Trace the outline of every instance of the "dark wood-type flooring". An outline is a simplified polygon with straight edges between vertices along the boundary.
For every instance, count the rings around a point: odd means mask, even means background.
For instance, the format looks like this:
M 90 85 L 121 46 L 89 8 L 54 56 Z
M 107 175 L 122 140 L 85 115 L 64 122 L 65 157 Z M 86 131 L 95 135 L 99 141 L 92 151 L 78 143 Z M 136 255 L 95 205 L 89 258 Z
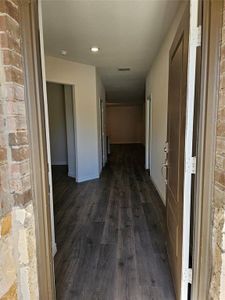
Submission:
M 165 218 L 163 206 L 144 168 L 144 148 L 140 145 L 115 145 L 109 158 L 109 162 L 105 168 L 100 179 L 78 184 L 72 179 L 67 177 L 66 167 L 53 167 L 54 201 L 56 237 L 58 251 L 55 257 L 55 268 L 57 299 L 110 300 L 175 299 L 165 246 L 164 222 Z

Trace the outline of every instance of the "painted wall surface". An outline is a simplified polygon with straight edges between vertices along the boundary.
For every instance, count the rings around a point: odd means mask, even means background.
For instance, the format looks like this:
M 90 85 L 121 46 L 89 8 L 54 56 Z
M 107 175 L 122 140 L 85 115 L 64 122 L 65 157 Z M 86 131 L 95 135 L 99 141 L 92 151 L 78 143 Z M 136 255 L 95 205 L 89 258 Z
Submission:
M 152 119 L 151 123 L 152 127 L 151 129 L 152 137 L 151 135 L 150 164 L 151 167 L 150 171 L 151 177 L 165 205 L 166 203 L 166 188 L 165 181 L 161 173 L 161 169 L 162 165 L 165 160 L 164 146 L 167 139 L 167 116 L 168 94 L 169 70 L 169 52 L 178 27 L 183 14 L 184 13 L 185 5 L 182 5 L 179 10 L 169 31 L 156 57 L 147 77 L 146 82 L 146 100 L 151 94 L 152 104 Z
M 106 95 L 104 86 L 99 75 L 96 72 L 96 90 L 97 96 L 96 94 L 97 102 L 98 122 L 98 138 L 99 158 L 99 172 L 101 172 L 103 164 L 104 166 L 107 160 L 107 147 L 106 142 L 107 144 L 106 137 L 106 119 L 105 115 L 106 109 L 105 111 L 106 104 L 105 99 Z M 103 136 L 102 138 L 101 135 L 101 125 L 102 127 Z M 102 108 L 103 112 L 101 112 L 101 106 L 100 101 L 102 101 Z M 101 124 L 101 113 L 102 115 L 102 123 L 104 124 Z M 103 144 L 101 139 L 102 139 L 103 137 Z
M 124 105 L 108 104 L 106 110 L 107 133 L 109 137 L 111 144 L 117 144 L 138 143 L 143 143 L 144 137 L 144 122 L 143 105 Z
M 51 153 L 51 160 L 52 165 L 67 165 L 68 161 L 67 156 L 67 139 L 66 126 L 65 109 L 64 86 L 60 84 L 52 83 L 47 83 L 48 108 L 49 116 L 50 143 Z
M 64 91 L 65 111 L 66 123 L 67 143 L 67 149 L 68 169 L 68 176 L 75 178 L 76 178 L 76 163 L 75 142 L 75 134 L 74 119 L 73 98 L 73 91 L 72 86 L 66 85 L 64 87 Z
M 99 170 L 98 127 L 98 121 L 96 91 L 96 69 L 94 66 L 82 64 L 48 56 L 46 58 L 46 77 L 47 81 L 73 85 L 75 118 L 75 126 L 76 130 L 75 134 L 76 138 L 76 150 L 77 180 L 78 182 L 100 177 L 99 176 Z

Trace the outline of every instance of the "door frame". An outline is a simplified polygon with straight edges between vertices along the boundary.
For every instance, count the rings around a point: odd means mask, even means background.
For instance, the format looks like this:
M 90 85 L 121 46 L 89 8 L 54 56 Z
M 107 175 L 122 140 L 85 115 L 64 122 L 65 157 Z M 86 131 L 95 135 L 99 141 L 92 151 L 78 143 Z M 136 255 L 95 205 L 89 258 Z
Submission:
M 53 196 L 53 182 L 52 178 L 51 157 L 50 137 L 49 116 L 48 106 L 47 95 L 47 90 L 46 71 L 45 69 L 44 50 L 43 25 L 42 20 L 42 13 L 40 1 L 38 3 L 39 14 L 38 15 L 39 26 L 41 30 L 39 30 L 40 40 L 40 48 L 41 62 L 42 84 L 43 88 L 44 108 L 45 129 L 46 139 L 47 154 L 48 172 L 48 177 L 50 204 L 51 221 L 52 243 L 52 251 L 53 256 L 55 256 L 57 252 L 57 247 L 55 233 L 54 213 Z
M 222 26 L 221 19 L 222 13 L 221 9 L 223 1 L 212 1 L 204 1 L 203 16 L 203 51 L 201 85 L 201 105 L 203 109 L 199 116 L 200 126 L 198 140 L 198 158 L 196 182 L 197 189 L 195 202 L 196 210 L 194 232 L 194 262 L 193 267 L 194 271 L 192 287 L 192 299 L 206 299 L 209 290 L 210 270 L 210 263 L 206 264 L 202 261 L 209 261 L 211 250 L 211 219 L 210 221 L 211 210 L 212 194 L 213 190 L 212 185 L 214 169 L 215 145 L 215 126 L 212 126 L 214 120 L 215 124 L 218 99 L 218 74 L 220 39 L 220 33 Z M 44 103 L 42 85 L 43 79 L 40 74 L 40 43 L 38 35 L 39 26 L 38 19 L 39 11 L 38 6 L 39 0 L 33 0 L 31 1 L 23 1 L 22 9 L 23 23 L 23 39 L 26 46 L 24 51 L 25 61 L 25 81 L 26 99 L 33 99 L 33 101 L 26 101 L 26 107 L 28 114 L 28 124 L 30 137 L 31 147 L 32 187 L 33 187 L 37 245 L 37 258 L 39 286 L 39 294 L 41 299 L 51 300 L 55 298 L 55 293 L 54 272 L 52 251 L 51 222 L 49 198 L 49 184 L 47 162 L 47 151 L 44 112 Z
M 70 173 L 69 170 L 69 158 L 68 159 L 68 171 L 67 176 L 73 178 L 76 182 L 77 180 L 77 157 L 76 136 L 76 129 L 75 108 L 75 86 L 71 84 L 66 84 L 62 82 L 51 81 L 47 80 L 45 76 L 43 76 L 43 85 L 45 90 L 46 88 L 46 94 L 44 93 L 45 115 L 45 121 L 48 126 L 46 124 L 46 139 L 48 140 L 47 145 L 47 149 L 50 153 L 48 157 L 49 170 L 50 168 L 50 171 L 52 166 L 51 153 L 51 139 L 50 135 L 49 114 L 49 110 L 47 93 L 48 91 L 48 84 L 54 84 L 59 85 L 63 87 L 63 95 L 64 99 L 63 103 L 65 111 L 65 119 L 67 146 L 67 157 L 69 157 L 69 150 L 68 143 L 69 137 L 68 139 L 67 124 L 67 112 L 66 114 L 67 106 L 66 88 L 68 87 L 71 89 L 72 101 L 72 119 L 73 123 L 74 143 L 74 152 L 73 152 L 75 159 L 75 169 L 74 173 Z M 51 185 L 52 183 L 52 171 L 49 173 L 51 177 Z M 42 70 L 42 73 L 45 73 L 45 65 Z M 53 202 L 54 195 L 52 194 L 51 201 Z M 54 220 L 54 209 L 53 211 L 53 222 Z
M 149 125 L 148 140 L 149 138 L 148 145 L 149 150 L 148 152 L 148 156 L 149 168 L 149 172 L 151 176 L 151 151 L 152 135 L 152 96 L 150 93 L 149 100 Z
M 100 142 L 101 160 L 101 171 L 105 164 L 105 138 L 104 121 L 104 100 L 100 98 L 99 99 L 99 112 L 100 130 Z
M 77 150 L 76 145 L 76 128 L 75 111 L 74 109 L 75 103 L 74 95 L 75 97 L 74 89 L 73 85 L 65 85 L 64 83 L 63 87 L 64 93 L 64 100 L 66 128 L 67 147 L 68 165 L 68 176 L 74 178 L 75 182 L 77 177 L 76 160 L 77 162 L 76 155 Z M 72 121 L 72 126 L 71 126 L 73 133 L 73 149 L 72 154 L 74 157 L 74 172 L 70 173 L 71 167 L 70 169 L 71 164 L 70 157 L 69 159 L 70 153 L 70 149 L 69 140 L 70 142 L 68 127 L 68 112 L 69 114 L 68 103 L 66 102 L 70 101 L 71 99 L 72 111 L 71 109 Z M 67 94 L 68 88 L 70 91 L 70 99 L 68 100 Z
M 52 235 L 50 197 L 48 170 L 48 159 L 46 135 L 45 124 L 45 113 L 43 83 L 41 59 L 41 55 L 39 29 L 39 0 L 25 0 L 19 2 L 21 9 L 21 27 L 24 62 L 24 78 L 25 102 L 27 114 L 27 122 L 29 135 L 30 149 L 30 159 L 32 187 L 32 191 L 34 206 L 35 224 L 36 244 L 37 264 L 39 299 L 53 300 L 56 299 L 55 284 L 54 265 L 52 243 Z
M 146 105 L 145 108 L 146 112 L 145 113 L 145 150 L 145 169 L 150 171 L 149 172 L 151 173 L 151 146 L 152 128 L 152 96 L 151 94 L 147 96 L 145 104 Z
M 184 300 L 188 299 L 188 287 L 189 283 L 192 283 L 192 270 L 190 267 L 190 235 L 191 213 L 191 205 L 193 181 L 193 174 L 195 174 L 194 166 L 196 162 L 196 157 L 193 157 L 194 126 L 194 111 L 196 99 L 196 79 L 197 57 L 197 50 L 201 43 L 200 39 L 198 22 L 199 10 L 199 1 L 194 0 L 190 0 L 188 4 L 189 6 L 189 32 L 188 55 L 187 78 L 186 112 L 185 129 L 184 154 L 184 170 L 183 193 L 183 207 L 182 230 L 182 246 L 181 269 L 181 284 L 180 299 Z
M 223 1 L 216 1 L 212 0 L 204 1 L 199 0 L 197 3 L 202 5 L 202 36 L 201 40 L 202 49 L 200 86 L 200 104 L 199 113 L 197 117 L 198 121 L 199 129 L 197 133 L 197 155 L 196 174 L 194 182 L 194 188 L 195 192 L 194 197 L 193 251 L 192 272 L 184 274 L 185 281 L 191 281 L 192 285 L 191 292 L 191 299 L 207 299 L 209 294 L 211 274 L 212 232 L 211 217 L 213 193 L 214 170 L 215 162 L 216 128 L 217 111 L 219 90 L 219 66 L 222 23 Z M 186 262 L 186 270 L 189 270 L 189 246 L 182 259 L 182 263 Z M 183 240 L 189 238 L 189 223 L 186 227 L 186 233 L 183 232 Z M 192 155 L 192 144 L 188 148 L 190 158 Z M 181 299 L 185 299 L 187 292 L 187 287 L 185 290 Z M 185 223 L 189 222 L 189 210 Z M 189 177 L 189 184 L 191 184 L 191 177 Z M 189 200 L 191 195 L 189 189 Z M 190 164 L 188 167 L 193 168 Z M 183 194 L 187 197 L 186 193 Z
M 219 64 L 222 23 L 223 1 L 218 1 L 210 0 L 208 1 L 202 1 L 203 9 L 202 51 L 200 89 L 200 104 L 198 120 L 199 128 L 197 139 L 197 165 L 195 183 L 194 217 L 193 238 L 193 276 L 191 294 L 191 299 L 207 299 L 209 294 L 211 273 L 212 233 L 211 215 L 213 194 L 213 187 L 215 160 L 216 130 L 216 125 L 219 88 Z

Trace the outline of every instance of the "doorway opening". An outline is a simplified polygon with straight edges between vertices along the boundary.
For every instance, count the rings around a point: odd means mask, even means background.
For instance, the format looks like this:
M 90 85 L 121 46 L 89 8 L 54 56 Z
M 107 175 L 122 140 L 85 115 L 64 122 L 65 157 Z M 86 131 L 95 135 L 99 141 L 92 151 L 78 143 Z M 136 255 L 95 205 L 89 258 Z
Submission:
M 45 114 L 46 122 L 49 129 L 49 164 L 51 167 L 49 171 L 50 199 L 52 232 L 52 241 L 53 253 L 55 255 L 60 244 L 58 244 L 57 225 L 58 227 L 57 217 L 55 213 L 59 204 L 58 201 L 58 196 L 59 192 L 57 188 L 59 182 L 65 178 L 75 183 L 76 177 L 76 159 L 75 126 L 74 95 L 73 97 L 73 86 L 52 82 L 46 82 L 47 98 L 47 114 Z
M 74 115 L 73 92 L 73 87 L 68 85 L 58 84 L 60 83 L 47 82 L 47 92 L 48 106 L 49 126 L 50 140 L 51 160 L 51 164 L 54 170 L 59 169 L 61 165 L 66 171 L 68 176 L 76 179 L 76 161 L 75 138 L 75 122 Z
M 134 256 L 124 253 L 124 244 L 129 251 L 130 244 L 126 244 L 126 237 L 130 238 L 134 236 L 138 245 L 138 241 L 143 242 L 142 230 L 140 229 L 138 237 L 130 233 L 124 237 L 123 235 L 126 230 L 122 230 L 118 233 L 119 229 L 114 221 L 121 221 L 120 217 L 123 215 L 125 221 L 128 216 L 128 223 L 124 223 L 121 227 L 137 229 L 138 224 L 135 219 L 129 224 L 129 217 L 140 217 L 140 212 L 148 211 L 145 217 L 147 221 L 150 213 L 143 203 L 146 195 L 152 200 L 156 192 L 153 185 L 147 181 L 136 164 L 138 155 L 138 149 L 133 145 L 123 145 L 115 143 L 112 147 L 112 163 L 107 166 L 102 177 L 99 181 L 86 182 L 81 184 L 74 190 L 67 182 L 65 186 L 70 189 L 71 194 L 66 196 L 69 201 L 66 205 L 70 221 L 61 226 L 62 238 L 65 234 L 70 232 L 68 239 L 67 251 L 69 251 L 71 245 L 75 251 L 72 255 L 72 265 L 70 258 L 67 262 L 63 261 L 66 256 L 59 254 L 59 274 L 62 275 L 60 269 L 65 271 L 65 282 L 68 282 L 68 290 L 75 299 L 79 294 L 81 298 L 85 295 L 92 295 L 94 285 L 96 297 L 100 297 L 107 294 L 110 290 L 100 282 L 98 272 L 89 277 L 90 271 L 97 268 L 98 271 L 107 270 L 106 265 L 110 265 L 115 257 L 115 250 L 110 247 L 114 242 L 115 234 L 122 235 L 122 244 L 117 244 L 116 249 L 116 254 L 118 249 L 122 259 L 117 261 L 116 272 L 119 278 L 127 278 L 129 272 L 118 271 L 120 266 L 122 270 L 129 270 L 129 260 L 133 261 Z M 149 288 L 144 283 L 141 288 L 131 284 L 130 289 L 137 288 L 136 293 L 143 292 Z M 85 294 L 84 286 L 79 286 L 79 279 L 89 283 L 88 294 Z M 111 283 L 113 271 L 110 274 L 101 272 L 106 280 Z M 135 283 L 145 282 L 140 273 L 136 272 L 137 277 Z M 176 274 L 174 276 L 179 282 L 177 285 L 177 296 L 180 292 L 180 277 Z M 179 244 L 175 249 L 171 249 L 171 257 L 178 252 Z M 151 286 L 156 294 L 162 292 L 163 286 L 158 289 Z M 121 197 L 122 199 L 118 208 L 114 198 Z M 69 273 L 75 270 L 75 278 L 71 280 Z M 138 247 L 135 247 L 135 260 L 137 264 Z M 108 170 L 112 173 L 116 177 L 107 177 Z M 144 247 L 142 244 L 140 252 L 144 257 Z M 77 196 L 78 202 L 74 204 L 74 195 Z M 125 194 L 128 203 L 123 204 Z M 145 265 L 139 261 L 138 267 Z M 117 184 L 121 179 L 123 186 Z M 175 221 L 170 227 L 176 227 Z M 89 199 L 83 206 L 84 199 Z M 108 203 L 102 201 L 107 199 L 108 194 Z M 143 184 L 148 182 L 148 188 Z M 74 205 L 74 211 L 69 209 Z M 88 264 L 93 259 L 93 265 Z M 77 209 L 78 215 L 73 213 Z M 171 240 L 177 238 L 173 235 Z M 178 271 L 174 273 L 180 273 L 180 266 Z M 183 59 L 177 56 L 179 61 Z M 59 286 L 63 282 L 60 279 Z M 98 240 L 98 245 L 94 244 Z M 151 278 L 150 274 L 146 278 Z M 153 226 L 155 230 L 155 222 Z M 133 276 L 128 280 L 132 280 Z M 154 286 L 154 278 L 152 283 Z M 154 200 L 152 205 L 155 205 Z M 178 47 L 177 50 L 182 49 Z

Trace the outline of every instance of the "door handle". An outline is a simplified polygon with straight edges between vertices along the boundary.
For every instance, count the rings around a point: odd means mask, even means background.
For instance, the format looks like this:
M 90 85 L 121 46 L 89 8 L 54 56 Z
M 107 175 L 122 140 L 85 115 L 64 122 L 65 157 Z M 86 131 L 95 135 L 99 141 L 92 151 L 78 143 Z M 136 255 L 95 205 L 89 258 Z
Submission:
M 167 183 L 168 182 L 163 170 L 166 169 L 167 169 L 168 165 L 168 161 L 167 158 L 163 164 L 162 163 L 161 170 L 161 174 L 165 182 L 166 185 Z
M 168 142 L 165 142 L 164 151 L 166 153 L 168 153 L 168 148 L 169 150 L 168 146 L 169 148 Z

